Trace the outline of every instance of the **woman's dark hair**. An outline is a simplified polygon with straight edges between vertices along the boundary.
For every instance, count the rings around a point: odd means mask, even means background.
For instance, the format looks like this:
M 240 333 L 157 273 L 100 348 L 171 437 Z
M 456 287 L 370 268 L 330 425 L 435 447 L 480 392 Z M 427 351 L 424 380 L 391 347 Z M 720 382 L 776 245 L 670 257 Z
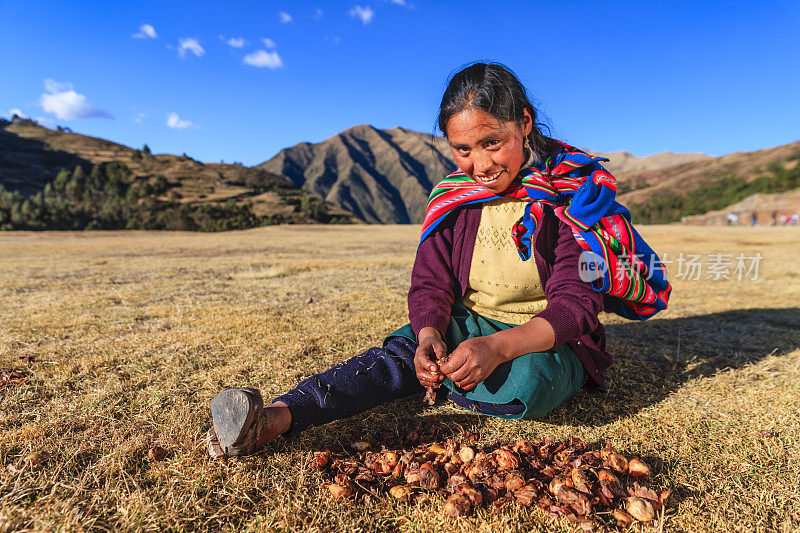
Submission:
M 446 126 L 451 117 L 465 109 L 471 108 L 483 110 L 503 122 L 513 122 L 522 125 L 524 117 L 523 110 L 528 109 L 532 119 L 532 129 L 527 138 L 534 155 L 538 159 L 554 150 L 553 141 L 541 132 L 548 127 L 537 121 L 539 114 L 531 103 L 526 90 L 515 74 L 503 65 L 492 63 L 475 62 L 461 69 L 452 76 L 444 93 L 440 107 L 438 119 L 439 130 L 447 137 Z

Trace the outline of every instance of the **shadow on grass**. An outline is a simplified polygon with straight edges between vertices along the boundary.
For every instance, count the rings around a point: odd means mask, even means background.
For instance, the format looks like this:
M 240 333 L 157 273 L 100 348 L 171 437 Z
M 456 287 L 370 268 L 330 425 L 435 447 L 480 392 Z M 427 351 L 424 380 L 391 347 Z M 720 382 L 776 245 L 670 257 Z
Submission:
M 607 390 L 585 388 L 575 397 L 539 421 L 561 426 L 599 426 L 630 415 L 661 401 L 688 381 L 709 376 L 726 369 L 736 369 L 761 360 L 769 355 L 783 355 L 800 347 L 800 308 L 781 309 L 742 309 L 684 318 L 663 319 L 607 325 L 608 348 L 616 360 L 607 373 Z M 401 431 L 423 420 L 425 424 L 437 424 L 445 428 L 453 427 L 453 432 L 480 428 L 481 416 L 469 413 L 426 414 L 417 396 L 380 407 L 353 417 L 305 432 L 300 439 L 313 446 L 334 444 L 339 440 L 344 447 L 352 438 L 374 436 L 381 431 Z M 291 447 L 293 439 L 278 439 Z
M 736 310 L 686 318 L 662 319 L 609 325 L 606 329 L 610 351 L 614 356 L 615 362 L 607 372 L 607 390 L 585 388 L 575 397 L 540 420 L 544 423 L 561 426 L 600 426 L 631 415 L 661 401 L 688 381 L 713 375 L 725 369 L 736 369 L 761 360 L 769 355 L 784 355 L 800 347 L 800 308 L 782 309 L 756 309 Z M 483 416 L 463 411 L 428 413 L 422 403 L 420 394 L 409 398 L 381 406 L 358 415 L 309 430 L 288 439 L 279 439 L 268 446 L 266 453 L 291 450 L 299 445 L 311 449 L 329 448 L 344 452 L 353 439 L 362 438 L 381 442 L 380 433 L 402 434 L 419 425 L 437 427 L 441 439 L 468 431 L 481 431 Z M 658 458 L 650 458 L 655 466 Z
M 442 441 L 448 438 L 474 431 L 480 434 L 483 416 L 461 410 L 443 413 L 431 413 L 424 403 L 421 394 L 379 406 L 364 413 L 309 429 L 297 435 L 284 439 L 278 439 L 267 446 L 266 454 L 278 451 L 291 451 L 297 448 L 319 450 L 328 448 L 337 453 L 353 453 L 349 445 L 354 440 L 364 439 L 371 442 L 380 449 L 381 444 L 391 448 L 411 447 L 415 444 L 407 443 L 393 442 L 397 437 L 406 436 L 413 430 L 421 434 L 420 442 Z M 434 435 L 425 435 L 426 430 L 432 431 Z
M 602 425 L 629 415 L 661 401 L 688 381 L 713 375 L 726 369 L 738 369 L 761 360 L 770 355 L 781 356 L 800 348 L 800 308 L 781 309 L 743 309 L 685 318 L 667 319 L 655 319 L 643 322 L 631 322 L 607 326 L 608 347 L 614 358 L 614 363 L 607 373 L 607 389 L 603 390 L 585 388 L 580 394 L 545 417 L 542 421 L 558 425 Z

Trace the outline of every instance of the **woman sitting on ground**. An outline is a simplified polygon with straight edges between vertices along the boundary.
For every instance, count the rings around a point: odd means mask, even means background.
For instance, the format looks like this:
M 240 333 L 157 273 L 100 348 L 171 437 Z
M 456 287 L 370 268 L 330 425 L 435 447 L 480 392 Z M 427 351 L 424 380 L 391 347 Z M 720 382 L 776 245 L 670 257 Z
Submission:
M 633 275 L 615 280 L 608 269 L 621 266 L 627 248 L 652 252 L 623 218 L 629 212 L 614 201 L 615 181 L 593 157 L 542 134 L 536 112 L 519 80 L 508 69 L 496 64 L 474 63 L 452 76 L 441 103 L 438 124 L 448 141 L 459 170 L 442 181 L 432 192 L 413 269 L 408 299 L 410 323 L 389 335 L 382 344 L 309 378 L 265 407 L 257 389 L 237 388 L 221 391 L 211 402 L 213 426 L 208 435 L 208 448 L 212 457 L 248 455 L 275 438 L 359 413 L 381 404 L 429 390 L 473 412 L 505 418 L 534 418 L 543 416 L 577 393 L 584 382 L 604 386 L 604 371 L 612 362 L 598 315 L 608 305 L 629 318 L 646 318 L 666 306 L 669 289 L 662 268 L 628 269 Z

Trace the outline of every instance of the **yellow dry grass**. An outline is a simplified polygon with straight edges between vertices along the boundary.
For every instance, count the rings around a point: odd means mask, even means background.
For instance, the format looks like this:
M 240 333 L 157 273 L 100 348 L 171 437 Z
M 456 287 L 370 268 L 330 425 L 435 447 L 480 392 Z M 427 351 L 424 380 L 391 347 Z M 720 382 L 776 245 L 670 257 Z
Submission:
M 520 436 L 577 436 L 595 445 L 610 440 L 621 452 L 644 456 L 654 472 L 654 487 L 673 489 L 674 497 L 660 524 L 665 531 L 791 531 L 800 528 L 800 235 L 798 228 L 719 228 L 663 226 L 643 227 L 645 238 L 670 259 L 701 253 L 706 267 L 711 253 L 762 255 L 758 280 L 675 279 L 670 310 L 649 321 L 637 324 L 606 315 L 610 350 L 616 357 L 606 393 L 586 390 L 542 420 L 509 422 L 466 414 L 446 405 L 427 409 L 415 397 L 272 444 L 256 456 L 224 463 L 207 459 L 201 440 L 209 425 L 208 402 L 223 386 L 258 386 L 268 399 L 302 379 L 375 344 L 406 320 L 405 298 L 418 228 L 398 226 L 286 226 L 217 234 L 152 232 L 0 233 L 0 367 L 29 370 L 28 382 L 0 391 L 0 530 L 322 530 L 485 531 L 569 530 L 573 527 L 538 510 L 514 509 L 496 517 L 484 511 L 454 522 L 441 516 L 438 502 L 419 508 L 378 500 L 362 504 L 337 504 L 318 488 L 320 475 L 303 466 L 310 449 L 336 447 L 350 438 L 427 419 L 454 428 L 479 429 L 487 442 Z M 169 456 L 162 462 L 149 462 L 145 453 L 155 443 L 167 448 Z M 28 365 L 17 358 L 28 354 L 37 359 Z

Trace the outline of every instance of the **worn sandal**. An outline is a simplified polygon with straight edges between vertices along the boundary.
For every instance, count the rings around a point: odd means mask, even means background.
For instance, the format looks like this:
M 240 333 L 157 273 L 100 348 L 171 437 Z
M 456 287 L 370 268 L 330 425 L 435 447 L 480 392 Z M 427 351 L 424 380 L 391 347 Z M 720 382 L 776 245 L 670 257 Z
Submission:
M 255 451 L 256 441 L 266 426 L 266 421 L 261 394 L 257 389 L 247 388 L 231 388 L 221 392 L 212 399 L 210 406 L 214 426 L 207 432 L 207 448 L 211 457 L 216 458 L 249 455 Z

